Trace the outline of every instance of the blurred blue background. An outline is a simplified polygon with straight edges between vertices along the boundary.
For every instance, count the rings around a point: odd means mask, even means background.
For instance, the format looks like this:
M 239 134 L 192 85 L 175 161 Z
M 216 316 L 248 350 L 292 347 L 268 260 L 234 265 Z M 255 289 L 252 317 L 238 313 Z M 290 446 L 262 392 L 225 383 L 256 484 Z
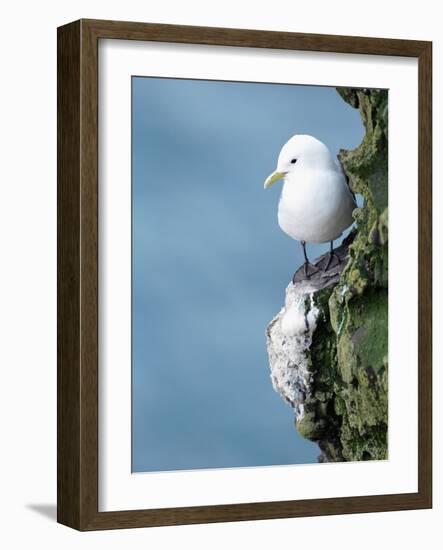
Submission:
M 145 471 L 272 465 L 316 462 L 319 450 L 315 444 L 301 438 L 295 430 L 292 411 L 272 389 L 265 339 L 265 327 L 283 305 L 285 288 L 302 259 L 299 243 L 290 239 L 277 226 L 277 205 L 282 184 L 264 192 L 263 181 L 274 169 L 281 146 L 295 133 L 309 133 L 326 143 L 335 154 L 341 148 L 354 149 L 365 135 L 359 113 L 344 102 L 333 88 L 305 86 L 132 77 L 133 254 L 133 400 L 132 467 L 134 472 Z M 307 245 L 311 259 L 325 251 L 328 245 Z

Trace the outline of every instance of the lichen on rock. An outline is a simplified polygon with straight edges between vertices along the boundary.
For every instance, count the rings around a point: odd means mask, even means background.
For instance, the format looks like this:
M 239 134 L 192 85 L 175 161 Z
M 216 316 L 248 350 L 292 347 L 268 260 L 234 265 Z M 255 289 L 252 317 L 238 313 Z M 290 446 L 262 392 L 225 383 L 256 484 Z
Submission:
M 341 151 L 339 157 L 353 191 L 364 197 L 364 207 L 354 210 L 355 230 L 339 250 L 342 262 L 326 274 L 313 276 L 310 280 L 292 283 L 287 287 L 285 306 L 267 327 L 267 342 L 273 386 L 294 410 L 296 427 L 302 436 L 318 443 L 322 452 L 319 461 L 354 461 L 387 458 L 388 394 L 388 106 L 388 92 L 384 90 L 339 88 L 338 92 L 345 101 L 359 110 L 366 130 L 365 136 L 359 147 L 352 151 Z

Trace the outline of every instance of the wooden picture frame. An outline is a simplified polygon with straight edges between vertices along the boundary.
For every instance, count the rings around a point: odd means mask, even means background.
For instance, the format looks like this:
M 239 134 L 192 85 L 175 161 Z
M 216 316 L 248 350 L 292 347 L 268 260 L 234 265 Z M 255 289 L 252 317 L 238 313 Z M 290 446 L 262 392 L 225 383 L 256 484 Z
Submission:
M 373 38 L 322 35 L 92 20 L 80 20 L 58 28 L 58 433 L 58 522 L 80 530 L 90 530 L 233 521 L 429 508 L 432 504 L 432 422 L 431 413 L 432 221 L 431 217 L 432 123 L 431 96 L 432 46 L 430 42 Z M 418 492 L 413 493 L 287 501 L 106 512 L 98 512 L 98 122 L 98 43 L 99 39 L 116 39 L 263 48 L 418 58 L 419 76 L 419 166 L 418 170 L 419 192 L 419 264 L 418 451 Z

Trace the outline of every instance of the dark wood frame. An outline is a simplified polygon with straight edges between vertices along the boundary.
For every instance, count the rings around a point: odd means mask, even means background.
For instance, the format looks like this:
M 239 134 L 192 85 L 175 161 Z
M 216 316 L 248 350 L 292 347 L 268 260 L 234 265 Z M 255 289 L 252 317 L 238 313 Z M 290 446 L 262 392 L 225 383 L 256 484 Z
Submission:
M 432 123 L 431 96 L 432 42 L 246 30 L 90 20 L 80 20 L 58 28 L 58 456 L 58 522 L 80 530 L 92 530 L 339 514 L 428 508 L 432 507 L 432 382 L 431 363 L 432 341 L 432 221 L 431 217 Z M 419 65 L 419 205 L 419 289 L 418 426 L 418 493 L 338 498 L 106 512 L 98 512 L 98 224 L 98 168 L 98 41 L 104 38 L 312 51 L 416 57 Z

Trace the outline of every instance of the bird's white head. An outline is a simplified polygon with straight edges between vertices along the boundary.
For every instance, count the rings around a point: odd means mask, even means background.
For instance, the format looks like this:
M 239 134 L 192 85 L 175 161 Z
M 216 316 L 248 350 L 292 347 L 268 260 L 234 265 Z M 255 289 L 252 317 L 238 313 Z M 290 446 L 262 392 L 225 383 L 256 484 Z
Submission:
M 332 162 L 333 160 L 329 150 L 326 145 L 317 139 L 309 135 L 295 135 L 282 147 L 278 159 L 276 170 L 265 180 L 264 186 L 265 190 L 278 181 L 284 178 L 289 174 L 298 170 L 301 166 L 306 167 L 310 165 L 320 167 Z

